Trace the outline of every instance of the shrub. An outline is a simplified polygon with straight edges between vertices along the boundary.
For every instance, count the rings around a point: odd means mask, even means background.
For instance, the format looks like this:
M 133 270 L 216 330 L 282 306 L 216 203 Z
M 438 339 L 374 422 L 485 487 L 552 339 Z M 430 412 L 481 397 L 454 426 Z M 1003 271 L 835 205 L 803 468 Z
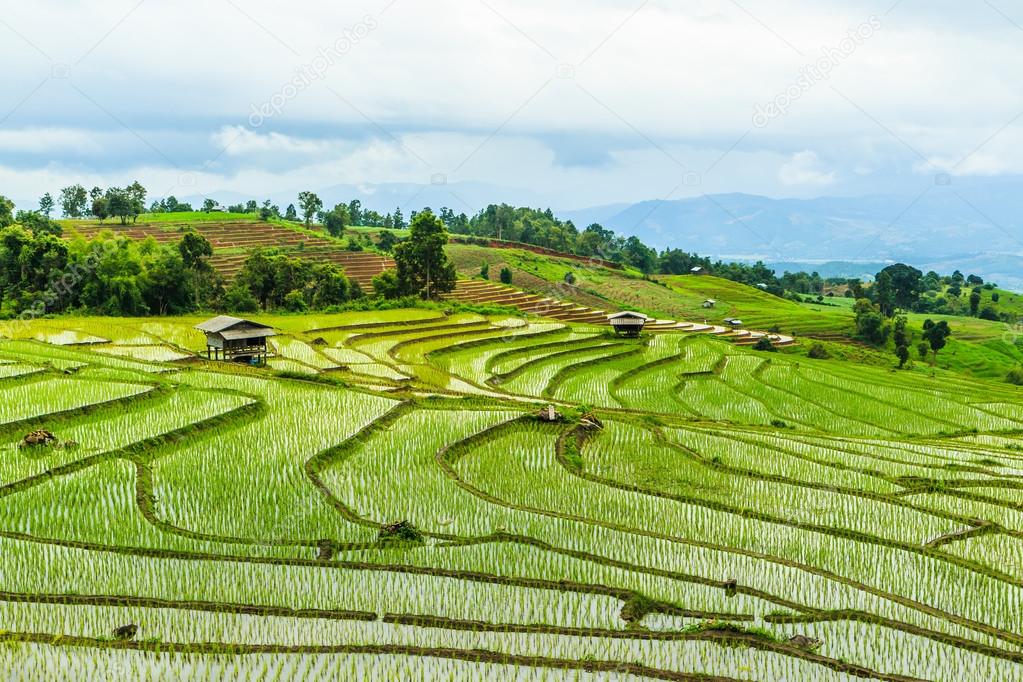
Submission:
M 831 357 L 827 350 L 820 342 L 812 344 L 808 352 L 808 357 L 814 359 L 827 359 Z
M 489 280 L 489 263 L 485 262 L 481 265 L 479 276 L 485 280 Z
M 997 321 L 999 320 L 999 316 L 997 310 L 992 306 L 985 306 L 979 314 L 979 318 L 984 320 Z
M 574 285 L 576 281 L 576 277 L 573 272 L 569 271 L 564 276 L 564 282 L 570 285 Z
M 387 270 L 373 277 L 371 281 L 376 295 L 380 296 L 386 299 L 393 299 L 397 298 L 401 295 L 400 284 L 398 281 L 397 274 L 394 270 Z
M 776 352 L 777 350 L 773 344 L 770 339 L 765 336 L 759 339 L 753 346 L 754 350 L 761 351 L 772 352 Z
M 507 267 L 503 267 L 500 272 L 500 281 L 505 284 L 511 284 L 512 280 L 513 274 L 511 269 Z
M 224 294 L 223 303 L 223 309 L 231 312 L 250 313 L 256 312 L 259 307 L 258 302 L 249 289 L 235 282 Z
M 297 290 L 293 290 L 284 297 L 283 305 L 285 309 L 291 312 L 305 312 L 309 309 L 303 292 Z
M 1023 366 L 1022 366 L 1011 369 L 1006 376 L 1006 382 L 1019 386 L 1023 386 Z

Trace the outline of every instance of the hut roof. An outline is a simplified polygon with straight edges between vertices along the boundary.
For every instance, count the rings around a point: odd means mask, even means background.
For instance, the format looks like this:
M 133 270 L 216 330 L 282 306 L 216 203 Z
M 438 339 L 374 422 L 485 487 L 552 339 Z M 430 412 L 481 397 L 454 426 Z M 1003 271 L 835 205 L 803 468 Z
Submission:
M 251 338 L 259 336 L 271 336 L 275 335 L 271 327 L 257 322 L 229 316 L 217 316 L 195 326 L 196 329 L 209 333 L 219 333 L 226 338 Z
M 272 329 L 264 328 L 243 328 L 235 330 L 228 330 L 220 333 L 223 338 L 227 340 L 232 340 L 256 338 L 263 338 L 277 335 Z
M 647 320 L 649 319 L 645 314 L 633 311 L 624 311 L 608 315 L 608 319 L 612 321 L 619 320 L 633 319 L 638 320 Z

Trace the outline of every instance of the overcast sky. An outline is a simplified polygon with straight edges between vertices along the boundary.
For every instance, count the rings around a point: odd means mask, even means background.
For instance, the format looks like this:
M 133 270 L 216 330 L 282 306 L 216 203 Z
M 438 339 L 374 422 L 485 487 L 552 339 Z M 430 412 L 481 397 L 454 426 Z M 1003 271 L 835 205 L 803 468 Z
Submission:
M 942 172 L 955 176 L 1009 176 L 1023 171 L 1023 89 L 1023 7 L 1011 1 L 891 0 L 844 2 L 825 0 L 560 1 L 554 0 L 394 0 L 284 3 L 267 0 L 136 0 L 81 3 L 64 0 L 7 1 L 0 16 L 0 51 L 4 65 L 0 95 L 0 193 L 26 201 L 66 184 L 123 185 L 137 178 L 156 196 L 235 192 L 256 196 L 341 184 L 479 182 L 524 190 L 559 208 L 736 191 L 779 197 L 918 192 Z

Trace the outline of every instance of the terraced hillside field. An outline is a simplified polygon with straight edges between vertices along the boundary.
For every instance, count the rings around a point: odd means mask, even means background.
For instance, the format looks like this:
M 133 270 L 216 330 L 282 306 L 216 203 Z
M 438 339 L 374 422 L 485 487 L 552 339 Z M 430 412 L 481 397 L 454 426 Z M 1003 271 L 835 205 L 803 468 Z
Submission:
M 252 251 L 259 248 L 274 248 L 282 250 L 290 255 L 314 262 L 331 262 L 342 268 L 348 277 L 358 282 L 365 291 L 372 291 L 372 278 L 395 265 L 390 258 L 373 252 L 343 250 L 339 242 L 313 230 L 301 230 L 297 226 L 249 220 L 197 221 L 192 214 L 184 224 L 166 221 L 136 223 L 125 225 L 91 223 L 83 225 L 71 224 L 69 234 L 79 234 L 85 237 L 93 237 L 104 231 L 111 231 L 116 235 L 138 240 L 153 239 L 158 242 L 172 242 L 180 239 L 183 229 L 193 229 L 204 234 L 215 250 L 210 264 L 229 281 L 240 271 L 245 260 Z
M 269 368 L 205 362 L 196 318 L 43 320 L 0 328 L 0 462 L 0 668 L 18 679 L 304 680 L 315 679 L 564 680 L 1023 680 L 1023 390 L 923 367 L 901 372 L 783 353 L 760 353 L 707 333 L 663 332 L 628 341 L 587 323 L 414 310 L 259 318 L 277 329 Z M 27 447 L 22 438 L 40 429 L 56 441 Z M 536 416 L 548 404 L 563 416 L 553 423 Z

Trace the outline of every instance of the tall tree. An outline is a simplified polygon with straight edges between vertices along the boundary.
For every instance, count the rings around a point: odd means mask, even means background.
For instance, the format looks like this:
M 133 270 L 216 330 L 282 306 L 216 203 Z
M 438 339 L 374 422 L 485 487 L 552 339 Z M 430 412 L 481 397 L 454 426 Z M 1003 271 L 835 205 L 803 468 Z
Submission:
M 207 259 L 213 255 L 213 249 L 211 244 L 205 236 L 191 229 L 184 234 L 178 245 L 178 249 L 185 268 L 191 271 L 193 288 L 194 304 L 197 310 L 200 306 L 201 284 L 204 278 L 208 278 L 212 271 Z
M 122 225 L 127 224 L 129 217 L 132 216 L 134 208 L 132 200 L 127 191 L 116 187 L 112 187 L 107 190 L 105 197 L 107 204 L 107 210 L 111 216 L 119 218 Z
M 346 227 L 352 223 L 349 206 L 342 204 L 337 204 L 333 209 L 323 214 L 322 221 L 326 230 L 333 236 L 338 237 L 342 236 Z
M 923 290 L 923 273 L 919 270 L 903 263 L 898 263 L 886 267 L 878 274 L 876 279 L 877 295 L 876 300 L 886 317 L 894 315 L 895 309 L 909 310 L 913 308 L 917 303 Z
M 138 181 L 135 181 L 124 190 L 129 203 L 129 215 L 135 223 L 138 217 L 145 211 L 145 202 L 147 191 Z
M 54 199 L 50 193 L 46 192 L 39 200 L 39 212 L 48 217 L 49 217 L 55 205 Z
M 871 289 L 872 298 L 880 312 L 885 317 L 891 317 L 894 313 L 896 307 L 894 287 L 890 273 L 883 271 L 877 274 L 874 285 Z
M 936 323 L 929 319 L 924 322 L 923 329 L 923 337 L 929 344 L 935 360 L 939 351 L 944 348 L 947 343 L 947 339 L 953 334 L 948 324 L 944 319 Z
M 60 203 L 62 212 L 65 217 L 74 218 L 78 218 L 83 216 L 86 209 L 89 196 L 84 187 L 79 184 L 75 184 L 62 189 L 60 193 Z
M 977 315 L 981 301 L 980 287 L 976 287 L 971 293 L 969 300 L 970 311 L 971 315 Z
M 0 195 L 0 228 L 8 227 L 14 223 L 14 217 L 13 212 L 15 204 L 5 196 Z
M 363 213 L 361 205 L 361 201 L 357 199 L 353 199 L 349 203 L 347 207 L 350 219 L 350 225 L 362 225 Z
M 323 202 L 315 193 L 308 191 L 299 192 L 298 198 L 300 209 L 301 209 L 304 221 L 307 226 L 311 223 L 312 217 L 323 208 Z
M 456 278 L 455 268 L 448 258 L 444 248 L 448 241 L 448 234 L 443 224 L 429 209 L 418 213 L 410 226 L 410 238 L 394 247 L 394 252 L 399 286 L 402 294 L 417 295 L 425 299 L 429 299 L 454 289 Z
M 109 208 L 109 202 L 107 198 L 101 195 L 92 200 L 91 209 L 91 213 L 102 223 L 110 215 Z

